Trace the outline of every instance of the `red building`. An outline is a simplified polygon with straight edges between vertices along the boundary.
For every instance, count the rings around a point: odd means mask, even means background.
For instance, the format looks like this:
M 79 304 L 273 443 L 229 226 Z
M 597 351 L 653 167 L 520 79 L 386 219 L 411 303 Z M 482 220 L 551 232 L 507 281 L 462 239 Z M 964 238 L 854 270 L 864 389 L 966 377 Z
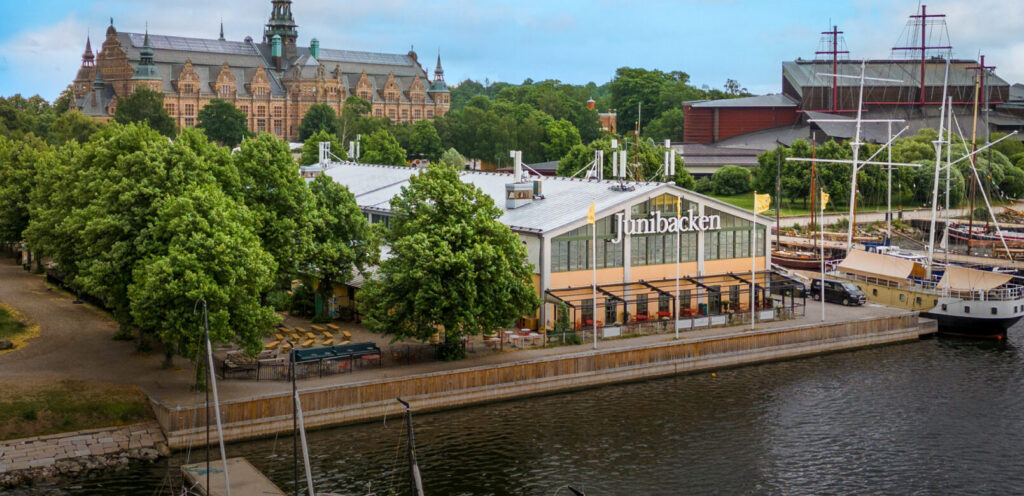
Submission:
M 799 121 L 798 103 L 783 94 L 769 95 L 709 101 L 687 102 L 683 104 L 685 117 L 684 126 L 684 142 L 710 144 L 735 136 L 780 126 L 792 126 Z

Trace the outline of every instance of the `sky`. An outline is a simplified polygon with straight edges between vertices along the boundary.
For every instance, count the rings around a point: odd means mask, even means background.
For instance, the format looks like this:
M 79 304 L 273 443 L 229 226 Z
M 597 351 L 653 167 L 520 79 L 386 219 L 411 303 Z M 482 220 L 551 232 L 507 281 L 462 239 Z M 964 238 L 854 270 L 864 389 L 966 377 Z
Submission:
M 515 82 L 554 79 L 573 84 L 603 83 L 613 78 L 616 68 L 624 66 L 685 71 L 694 85 L 721 88 L 730 77 L 756 94 L 781 92 L 781 62 L 798 58 L 813 58 L 823 31 L 837 24 L 852 58 L 886 58 L 901 39 L 908 16 L 919 8 L 918 0 L 659 0 L 643 1 L 577 0 L 477 0 L 372 0 L 294 0 L 292 10 L 299 29 L 299 46 L 307 46 L 314 36 L 324 48 L 403 53 L 413 47 L 429 71 L 439 51 L 449 85 L 467 79 Z M 147 23 L 151 33 L 216 39 L 221 18 L 228 40 L 242 40 L 247 35 L 259 40 L 270 9 L 271 0 L 50 0 L 35 2 L 5 0 L 4 15 L 0 17 L 0 96 L 38 94 L 52 101 L 77 73 L 87 34 L 92 37 L 94 51 L 99 48 L 111 16 L 118 31 L 143 32 Z M 980 51 L 1000 76 L 1012 83 L 1024 81 L 1024 53 L 1024 2 L 1000 0 L 935 0 L 927 3 L 929 12 L 947 14 L 948 37 L 955 57 L 975 59 Z

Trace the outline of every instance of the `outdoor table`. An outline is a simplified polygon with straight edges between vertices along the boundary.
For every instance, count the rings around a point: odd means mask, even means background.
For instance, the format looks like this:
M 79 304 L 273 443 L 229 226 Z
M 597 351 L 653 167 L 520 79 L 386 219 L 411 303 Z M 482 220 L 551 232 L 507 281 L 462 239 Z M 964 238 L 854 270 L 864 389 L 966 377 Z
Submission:
M 532 341 L 540 339 L 541 335 L 539 333 L 535 332 L 530 332 L 527 336 L 531 339 L 531 343 Z
M 514 345 L 514 346 L 521 347 L 523 346 L 521 342 L 524 338 L 524 336 L 519 335 L 515 334 L 511 334 L 510 333 L 509 338 L 510 343 Z

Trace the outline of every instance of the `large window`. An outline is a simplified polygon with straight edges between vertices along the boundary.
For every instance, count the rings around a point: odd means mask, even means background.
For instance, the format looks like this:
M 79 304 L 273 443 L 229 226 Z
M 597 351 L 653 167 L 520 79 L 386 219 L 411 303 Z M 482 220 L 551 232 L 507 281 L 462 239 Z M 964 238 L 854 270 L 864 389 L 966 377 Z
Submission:
M 673 233 L 642 235 L 631 236 L 631 265 L 640 266 L 676 263 L 676 239 L 680 237 L 680 261 L 696 261 L 696 232 L 679 234 Z M 677 213 L 677 197 L 669 194 L 664 194 L 632 207 L 631 214 L 633 219 L 649 218 L 653 212 L 658 211 L 662 217 L 675 217 Z M 683 216 L 692 208 L 696 213 L 698 205 L 683 199 L 680 206 Z
M 554 238 L 551 244 L 551 272 L 559 272 L 583 270 L 591 269 L 592 244 L 592 233 L 589 224 Z M 596 250 L 597 268 L 623 267 L 623 243 L 616 244 L 611 242 L 616 236 L 615 230 L 614 215 L 597 220 L 597 243 Z
M 713 260 L 739 258 L 749 258 L 751 254 L 751 221 L 746 219 L 721 212 L 710 208 L 705 208 L 705 215 L 720 215 L 722 226 L 719 231 L 710 231 L 705 233 L 705 243 L 704 252 L 705 260 Z M 756 256 L 764 256 L 764 226 L 758 226 L 756 230 L 760 243 L 756 244 Z

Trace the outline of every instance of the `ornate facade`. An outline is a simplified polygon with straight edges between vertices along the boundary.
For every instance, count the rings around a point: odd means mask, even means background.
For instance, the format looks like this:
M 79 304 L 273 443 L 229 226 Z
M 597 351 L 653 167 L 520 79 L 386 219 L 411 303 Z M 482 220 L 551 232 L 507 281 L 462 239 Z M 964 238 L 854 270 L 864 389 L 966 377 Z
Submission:
M 347 97 L 354 95 L 371 102 L 371 116 L 390 118 L 393 122 L 412 122 L 445 114 L 449 110 L 450 98 L 439 55 L 432 80 L 412 49 L 406 54 L 390 54 L 328 49 L 321 49 L 315 37 L 307 48 L 297 46 L 297 27 L 293 19 L 290 0 L 272 0 L 272 12 L 259 44 L 249 37 L 242 41 L 229 41 L 224 38 L 222 26 L 219 39 L 205 39 L 118 32 L 111 21 L 99 52 L 94 56 L 88 38 L 82 64 L 72 85 L 77 107 L 85 114 L 101 120 L 110 120 L 116 110 L 117 101 L 143 86 L 162 92 L 166 109 L 180 127 L 194 126 L 200 109 L 216 97 L 231 102 L 248 116 L 248 128 L 255 132 L 265 131 L 286 139 L 297 139 L 299 123 L 312 104 L 325 103 L 340 113 Z

